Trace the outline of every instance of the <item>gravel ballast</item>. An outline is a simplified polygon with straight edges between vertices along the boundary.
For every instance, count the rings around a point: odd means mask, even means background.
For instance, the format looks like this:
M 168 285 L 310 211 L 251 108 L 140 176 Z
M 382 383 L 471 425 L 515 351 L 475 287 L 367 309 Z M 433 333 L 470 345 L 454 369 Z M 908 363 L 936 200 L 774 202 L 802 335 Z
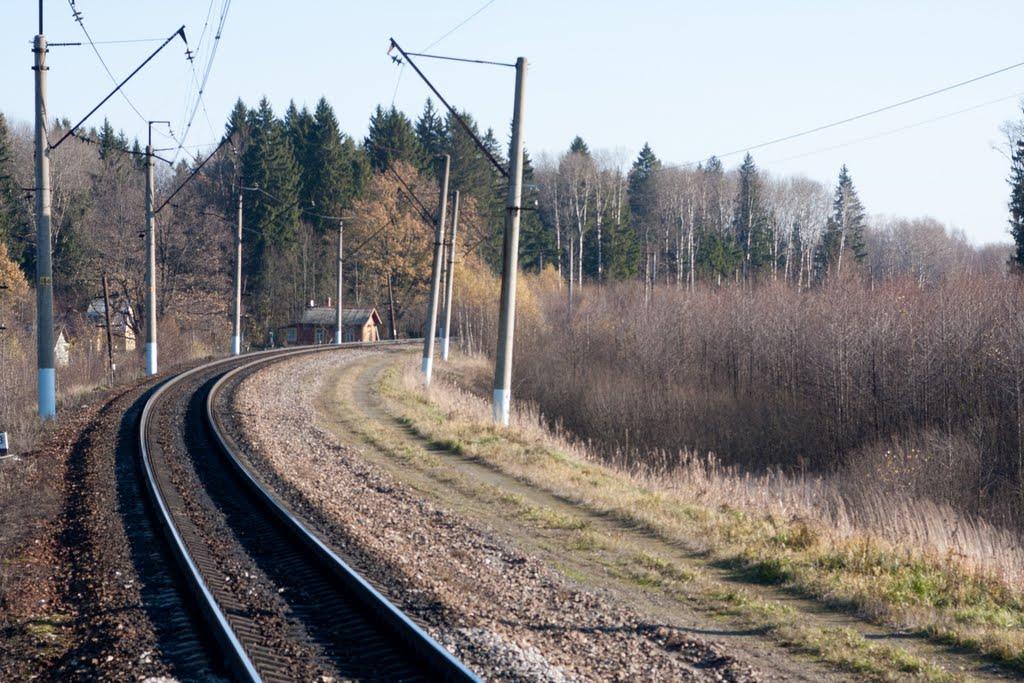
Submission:
M 231 403 L 231 427 L 255 470 L 291 505 L 406 612 L 425 625 L 432 635 L 485 679 L 551 681 L 600 680 L 755 680 L 754 670 L 725 653 L 722 647 L 670 626 L 649 623 L 640 615 L 570 583 L 555 571 L 509 544 L 483 525 L 437 505 L 362 458 L 356 436 L 346 444 L 317 426 L 314 402 L 331 370 L 376 351 L 351 351 L 321 354 L 276 363 L 244 378 L 225 401 Z

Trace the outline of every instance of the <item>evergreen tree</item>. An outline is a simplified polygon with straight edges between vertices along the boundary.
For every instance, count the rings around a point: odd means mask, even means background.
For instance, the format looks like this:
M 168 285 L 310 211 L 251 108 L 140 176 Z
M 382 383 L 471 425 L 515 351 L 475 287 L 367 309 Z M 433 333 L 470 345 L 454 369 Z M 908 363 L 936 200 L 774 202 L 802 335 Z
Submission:
M 325 98 L 321 98 L 317 104 L 306 142 L 310 177 L 309 200 L 315 214 L 321 214 L 310 219 L 320 232 L 336 226 L 336 221 L 319 217 L 325 215 L 338 216 L 355 195 L 356 190 L 353 178 L 352 156 L 355 152 L 354 146 L 341 132 L 333 110 Z
M 858 262 L 863 261 L 867 256 L 864 234 L 866 222 L 866 213 L 857 193 L 845 163 L 841 168 L 833 201 L 833 209 L 823 232 L 821 244 L 816 255 L 816 264 L 819 275 L 840 274 L 847 252 Z
M 1011 187 L 1011 195 L 1009 204 L 1010 216 L 1010 232 L 1015 244 L 1015 248 L 1010 258 L 1010 264 L 1013 269 L 1019 272 L 1024 272 L 1024 140 L 1018 140 L 1012 155 L 1011 164 L 1011 174 L 1008 182 Z
M 543 265 L 552 264 L 559 256 L 556 250 L 553 231 L 546 228 L 541 220 L 539 211 L 535 210 L 539 200 L 539 188 L 535 181 L 534 169 L 528 152 L 524 147 L 523 160 L 523 178 L 522 205 L 526 210 L 521 213 L 520 244 L 520 263 L 524 269 L 539 271 Z
M 119 152 L 126 152 L 129 148 L 127 139 L 123 132 L 116 133 L 108 119 L 104 118 L 103 125 L 96 135 L 99 143 L 99 155 L 101 159 L 109 161 L 117 159 L 120 155 Z
M 27 248 L 31 241 L 27 239 L 31 229 L 31 217 L 28 206 L 14 176 L 15 172 L 11 137 L 5 116 L 0 112 L 0 242 L 8 244 L 11 258 L 20 264 L 25 272 L 29 272 L 29 267 L 34 265 L 31 261 L 31 254 Z
M 300 187 L 299 200 L 301 209 L 308 209 L 313 201 L 314 186 L 318 183 L 318 176 L 325 170 L 317 163 L 315 147 L 316 143 L 313 138 L 313 117 L 305 106 L 300 110 L 296 107 L 295 102 L 291 101 L 284 117 L 283 123 L 296 161 L 300 172 Z
M 263 98 L 256 109 L 249 113 L 248 122 L 251 138 L 242 158 L 242 181 L 245 186 L 258 187 L 261 191 L 247 193 L 244 209 L 246 227 L 257 234 L 256 240 L 250 240 L 251 252 L 245 260 L 247 272 L 259 283 L 272 269 L 272 265 L 264 262 L 267 250 L 284 246 L 295 238 L 299 212 L 300 172 L 295 160 L 290 141 L 283 123 L 276 118 L 267 99 Z
M 586 156 L 590 156 L 590 151 L 588 146 L 582 138 L 577 135 L 570 144 L 569 153 L 575 153 L 582 154 Z
M 393 106 L 385 111 L 379 104 L 370 120 L 369 132 L 364 142 L 364 147 L 372 168 L 377 171 L 384 171 L 393 161 L 400 160 L 417 165 L 424 157 L 411 122 L 405 114 L 399 111 Z
M 423 170 L 432 170 L 434 166 L 433 162 L 434 158 L 445 153 L 446 140 L 445 120 L 440 116 L 431 99 L 427 98 L 424 108 L 415 125 L 415 133 L 423 154 L 423 158 L 420 165 Z
M 657 220 L 656 211 L 656 202 L 655 175 L 661 167 L 661 163 L 646 141 L 628 175 L 628 201 L 630 213 L 630 222 L 640 247 L 637 251 L 643 259 L 652 247 L 653 233 Z
M 738 177 L 739 183 L 733 216 L 733 239 L 739 250 L 742 261 L 742 273 L 745 278 L 751 275 L 770 259 L 768 232 L 768 221 L 763 204 L 761 183 L 752 156 L 747 153 L 740 167 Z

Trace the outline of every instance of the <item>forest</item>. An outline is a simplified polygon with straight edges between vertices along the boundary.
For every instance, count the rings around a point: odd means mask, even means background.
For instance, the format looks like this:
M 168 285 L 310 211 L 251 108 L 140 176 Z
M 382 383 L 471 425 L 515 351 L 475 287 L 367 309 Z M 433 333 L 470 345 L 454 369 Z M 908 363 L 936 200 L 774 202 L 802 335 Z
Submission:
M 899 486 L 1007 524 L 1019 522 L 1014 505 L 1024 487 L 1024 317 L 1017 271 L 1024 260 L 1024 150 L 1019 127 L 1010 126 L 1010 234 L 1017 243 L 978 247 L 932 218 L 875 217 L 857 191 L 853 168 L 837 167 L 834 184 L 765 173 L 748 153 L 734 169 L 715 158 L 688 167 L 666 163 L 646 143 L 633 161 L 575 137 L 561 154 L 526 155 L 523 214 L 520 266 L 535 274 L 536 309 L 518 330 L 515 393 L 536 403 L 548 418 L 615 455 L 696 450 L 748 471 L 856 472 L 859 479 L 883 477 L 885 457 L 898 464 Z M 344 224 L 346 305 L 376 305 L 392 336 L 418 336 L 423 322 L 438 192 L 437 157 L 451 155 L 451 189 L 461 195 L 456 324 L 465 349 L 491 354 L 496 299 L 491 296 L 501 248 L 503 180 L 477 147 L 474 136 L 503 164 L 507 146 L 493 129 L 482 130 L 469 112 L 459 112 L 473 136 L 429 99 L 417 116 L 377 106 L 362 140 L 343 132 L 328 101 L 275 113 L 265 98 L 251 107 L 238 100 L 225 125 L 224 140 L 208 160 L 172 147 L 177 164 L 157 162 L 158 304 L 164 357 L 172 364 L 224 353 L 229 344 L 233 232 L 240 200 L 243 224 L 243 333 L 246 349 L 271 345 L 276 328 L 294 321 L 309 302 L 325 303 L 335 290 L 335 243 Z M 62 397 L 106 381 L 103 355 L 91 341 L 98 332 L 84 314 L 106 273 L 114 293 L 135 312 L 128 322 L 140 336 L 144 319 L 143 150 L 106 122 L 68 140 L 52 158 L 55 299 L 60 326 L 72 342 L 70 367 L 60 371 Z M 3 423 L 31 430 L 33 396 L 34 246 L 31 130 L 0 117 L 0 285 L 0 380 L 17 399 L 0 405 Z M 123 353 L 117 362 L 120 380 L 138 373 L 138 353 Z M 69 129 L 68 120 L 56 119 L 51 134 Z

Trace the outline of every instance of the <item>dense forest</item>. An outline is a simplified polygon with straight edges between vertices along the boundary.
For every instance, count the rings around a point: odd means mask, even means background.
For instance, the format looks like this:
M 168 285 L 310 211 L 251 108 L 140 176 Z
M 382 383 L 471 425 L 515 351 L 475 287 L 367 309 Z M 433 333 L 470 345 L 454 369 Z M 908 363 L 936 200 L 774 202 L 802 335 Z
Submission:
M 853 170 L 841 165 L 832 187 L 803 177 L 776 177 L 761 170 L 749 153 L 735 169 L 714 158 L 689 167 L 663 163 L 646 143 L 633 161 L 575 138 L 561 154 L 526 158 L 523 212 L 520 265 L 545 284 L 543 326 L 525 324 L 519 334 L 543 362 L 520 362 L 516 390 L 585 436 L 606 436 L 609 448 L 702 448 L 743 466 L 807 465 L 824 470 L 850 466 L 849 456 L 905 437 L 915 444 L 945 430 L 944 444 L 957 437 L 978 455 L 971 509 L 982 510 L 978 496 L 998 489 L 1003 502 L 1024 478 L 1024 391 L 1009 330 L 1018 318 L 1015 272 L 1024 261 L 1024 144 L 1019 127 L 1010 127 L 1010 233 L 1018 245 L 976 246 L 931 218 L 873 217 L 857 190 Z M 248 349 L 273 343 L 276 328 L 294 321 L 309 302 L 325 303 L 335 290 L 337 233 L 344 223 L 346 306 L 377 305 L 391 335 L 416 337 L 422 327 L 438 194 L 438 155 L 451 155 L 451 190 L 461 194 L 457 330 L 470 347 L 490 353 L 496 295 L 491 296 L 500 257 L 504 182 L 472 137 L 504 164 L 506 144 L 466 112 L 460 113 L 473 135 L 429 100 L 416 116 L 377 106 L 361 141 L 343 132 L 328 101 L 276 114 L 265 98 L 252 107 L 238 100 L 225 125 L 224 141 L 210 157 L 157 164 L 157 279 L 162 355 L 172 363 L 225 352 L 228 343 L 236 211 L 243 204 L 243 335 Z M 84 314 L 107 273 L 115 296 L 131 305 L 136 336 L 144 320 L 144 153 L 106 122 L 67 141 L 52 157 L 54 277 L 57 321 L 74 348 L 70 367 L 59 372 L 63 391 L 102 380 L 105 368 L 93 324 Z M 13 397 L 0 411 L 5 424 L 28 423 L 33 400 L 34 258 L 31 130 L 0 118 L 0 285 L 0 368 Z M 125 353 L 117 362 L 123 378 L 137 369 L 137 354 Z M 541 381 L 541 374 L 564 372 L 565 383 Z M 579 362 L 581 349 L 592 349 L 586 372 Z M 69 121 L 55 120 L 51 135 L 68 129 Z M 986 302 L 972 310 L 966 291 Z M 156 151 L 177 158 L 185 148 Z

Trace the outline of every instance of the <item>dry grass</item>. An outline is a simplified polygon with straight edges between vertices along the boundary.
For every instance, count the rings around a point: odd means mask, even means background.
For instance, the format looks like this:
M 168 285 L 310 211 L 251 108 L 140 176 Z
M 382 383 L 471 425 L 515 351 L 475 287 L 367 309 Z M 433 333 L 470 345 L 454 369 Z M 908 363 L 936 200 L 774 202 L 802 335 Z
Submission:
M 547 429 L 541 416 L 532 407 L 519 409 L 509 430 L 494 428 L 489 407 L 481 398 L 441 380 L 425 394 L 412 364 L 404 377 L 385 382 L 385 390 L 413 425 L 431 439 L 589 509 L 641 527 L 662 538 L 707 551 L 712 560 L 746 572 L 749 581 L 782 585 L 837 607 L 854 611 L 882 625 L 917 631 L 939 641 L 954 643 L 1024 670 L 1024 594 L 1019 587 L 1024 574 L 1024 553 L 1011 534 L 928 501 L 879 497 L 851 502 L 827 478 L 791 478 L 781 474 L 741 475 L 710 460 L 689 456 L 671 470 L 649 465 L 624 468 L 610 465 L 593 451 Z M 461 360 L 457 373 L 470 381 L 479 371 L 482 360 Z

